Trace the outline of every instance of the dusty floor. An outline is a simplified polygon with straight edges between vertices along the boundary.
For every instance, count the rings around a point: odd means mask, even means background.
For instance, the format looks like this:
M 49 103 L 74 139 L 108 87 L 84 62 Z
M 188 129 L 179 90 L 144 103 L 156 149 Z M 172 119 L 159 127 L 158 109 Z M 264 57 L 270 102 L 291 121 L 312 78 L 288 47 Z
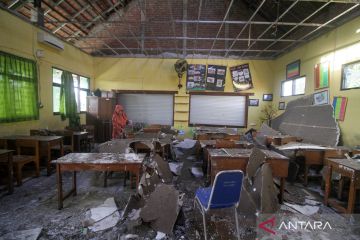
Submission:
M 65 200 L 63 210 L 57 210 L 57 202 L 56 177 L 54 173 L 48 178 L 43 171 L 40 178 L 33 178 L 23 183 L 22 187 L 15 187 L 15 193 L 9 196 L 4 191 L 0 192 L 0 239 L 3 234 L 14 231 L 41 227 L 42 231 L 39 239 L 130 239 L 130 234 L 138 235 L 138 239 L 154 239 L 157 233 L 146 224 L 129 229 L 121 220 L 114 228 L 95 233 L 83 227 L 86 212 L 91 208 L 100 205 L 109 197 L 114 197 L 119 210 L 123 210 L 130 195 L 135 193 L 135 189 L 131 189 L 129 185 L 123 187 L 123 179 L 121 174 L 115 174 L 108 182 L 108 188 L 103 188 L 103 175 L 95 172 L 82 172 L 78 174 L 78 195 Z M 240 215 L 240 230 L 242 239 L 291 239 L 360 239 L 360 229 L 359 220 L 356 216 L 351 218 L 343 217 L 327 207 L 320 205 L 318 212 L 310 217 L 298 214 L 292 217 L 310 220 L 318 219 L 323 216 L 336 224 L 336 230 L 318 232 L 305 230 L 301 231 L 289 231 L 279 230 L 276 236 L 263 234 L 255 235 L 258 230 L 256 220 Z M 202 239 L 202 221 L 200 212 L 193 207 L 194 192 L 197 188 L 204 185 L 204 179 L 191 176 L 188 168 L 194 164 L 194 160 L 183 158 L 184 164 L 181 175 L 176 178 L 174 182 L 175 186 L 181 193 L 185 193 L 184 203 L 174 228 L 173 235 L 165 237 L 169 239 Z M 222 210 L 207 218 L 209 239 L 236 239 L 233 212 L 229 210 Z M 323 201 L 318 189 L 311 186 L 304 191 L 301 184 L 288 185 L 286 199 L 302 202 L 305 197 L 311 195 L 314 200 Z M 68 173 L 64 178 L 64 189 L 70 189 L 71 178 Z M 291 213 L 286 207 L 282 207 L 279 213 Z M 281 221 L 281 215 L 277 220 Z

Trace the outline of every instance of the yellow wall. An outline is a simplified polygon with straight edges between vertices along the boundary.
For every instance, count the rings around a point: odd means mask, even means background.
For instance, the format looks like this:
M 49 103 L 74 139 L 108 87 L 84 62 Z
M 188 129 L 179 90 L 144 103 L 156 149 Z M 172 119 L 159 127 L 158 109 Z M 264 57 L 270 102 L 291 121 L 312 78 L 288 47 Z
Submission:
M 0 135 L 28 133 L 28 129 L 41 127 L 62 128 L 67 122 L 62 122 L 59 117 L 52 114 L 52 82 L 51 68 L 55 66 L 79 74 L 90 77 L 92 90 L 98 88 L 105 90 L 118 89 L 141 90 L 177 90 L 178 81 L 173 65 L 177 59 L 120 58 L 94 58 L 67 44 L 64 51 L 58 51 L 41 44 L 37 43 L 37 28 L 1 10 L 0 15 L 0 50 L 31 59 L 35 59 L 33 54 L 36 49 L 43 49 L 45 54 L 44 58 L 38 60 L 40 71 L 41 98 L 44 108 L 40 109 L 40 119 L 36 121 L 30 121 L 7 124 L 0 124 Z M 356 107 L 360 97 L 360 90 L 356 89 L 340 92 L 341 64 L 360 59 L 360 33 L 355 33 L 360 27 L 360 17 L 346 24 L 273 61 L 249 61 L 214 59 L 187 59 L 188 63 L 193 64 L 200 63 L 233 66 L 249 62 L 255 88 L 247 91 L 256 94 L 250 98 L 260 99 L 260 107 L 249 107 L 248 125 L 255 123 L 258 128 L 260 124 L 261 109 L 266 103 L 262 101 L 262 94 L 274 92 L 274 103 L 276 107 L 279 101 L 287 102 L 295 97 L 280 98 L 280 85 L 285 76 L 285 69 L 287 64 L 297 59 L 301 59 L 301 75 L 306 75 L 306 94 L 314 93 L 313 68 L 315 64 L 324 61 L 331 61 L 330 94 L 330 103 L 333 96 L 345 96 L 349 99 L 344 122 L 339 122 L 345 145 L 359 145 L 360 133 L 356 127 L 360 112 L 360 108 Z M 185 91 L 185 74 L 182 80 L 184 86 L 179 92 L 175 102 L 188 102 L 188 96 Z M 225 91 L 229 93 L 233 91 L 229 69 L 227 73 Z M 176 113 L 175 120 L 188 120 L 188 113 Z M 186 130 L 186 122 L 175 121 L 175 126 Z M 174 110 L 183 111 L 188 109 L 188 105 L 176 105 Z
M 167 90 L 178 91 L 178 78 L 174 68 L 174 64 L 177 59 L 163 59 L 115 58 L 94 58 L 94 68 L 95 88 L 99 88 L 103 90 L 119 89 L 126 90 Z M 263 93 L 272 93 L 273 70 L 271 61 L 245 61 L 217 59 L 187 59 L 189 64 L 213 64 L 227 66 L 235 66 L 240 64 L 249 63 L 254 86 L 254 88 L 243 92 L 253 93 L 256 95 L 249 97 L 260 99 L 260 107 L 249 107 L 248 124 L 255 123 L 257 127 L 261 124 L 259 118 L 261 109 L 265 103 L 262 100 Z M 178 102 L 189 102 L 186 92 L 186 75 L 185 73 L 182 80 L 183 88 L 179 89 L 179 93 L 175 99 L 175 111 L 183 111 L 188 110 L 189 106 L 176 104 Z M 187 123 L 176 120 L 188 120 L 188 113 L 175 113 L 175 128 L 183 129 L 187 129 Z M 230 72 L 228 67 L 226 78 L 225 92 L 233 92 Z
M 0 9 L 0 50 L 9 53 L 26 58 L 36 60 L 33 53 L 38 49 L 44 50 L 44 58 L 38 60 L 39 70 L 39 82 L 41 89 L 41 93 L 39 96 L 44 107 L 40 111 L 40 116 L 39 120 L 33 121 L 27 121 L 14 123 L 0 124 L 0 135 L 19 134 L 29 134 L 29 129 L 43 128 L 56 129 L 60 129 L 68 125 L 68 121 L 61 121 L 59 116 L 54 116 L 52 108 L 52 66 L 56 67 L 89 77 L 92 83 L 93 71 L 93 58 L 68 44 L 65 44 L 65 51 L 59 51 L 37 42 L 37 32 L 42 31 L 37 28 Z M 84 116 L 81 116 L 83 123 L 84 121 Z
M 360 89 L 355 89 L 344 91 L 340 91 L 341 77 L 341 68 L 342 64 L 358 60 L 360 60 L 360 33 L 355 33 L 360 27 L 360 18 L 357 18 L 334 30 L 287 54 L 279 58 L 275 62 L 274 103 L 281 101 L 287 102 L 297 97 L 280 97 L 281 81 L 285 79 L 285 72 L 287 64 L 298 59 L 301 59 L 301 75 L 306 75 L 306 87 L 305 94 L 310 94 L 314 92 L 314 66 L 318 63 L 328 61 L 330 62 L 330 85 L 329 87 L 330 99 L 331 104 L 334 96 L 339 96 L 348 97 L 348 102 L 344 121 L 339 123 L 342 135 L 343 143 L 349 146 L 360 145 L 360 128 L 357 127 L 360 117 L 360 110 L 359 106 L 360 100 Z

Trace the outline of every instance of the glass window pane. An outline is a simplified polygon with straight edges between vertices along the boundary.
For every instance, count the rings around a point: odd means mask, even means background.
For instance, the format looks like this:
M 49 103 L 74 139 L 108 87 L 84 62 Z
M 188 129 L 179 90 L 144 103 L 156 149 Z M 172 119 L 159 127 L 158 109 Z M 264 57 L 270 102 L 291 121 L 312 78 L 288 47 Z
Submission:
M 78 109 L 77 110 L 79 111 L 79 88 L 74 88 L 76 103 L 77 103 L 77 107 Z
M 73 74 L 72 73 L 74 83 L 74 87 L 79 87 L 78 76 L 79 75 Z
M 293 81 L 291 79 L 290 81 L 286 81 L 282 82 L 282 92 L 281 96 L 291 96 L 292 94 L 292 85 Z
M 56 86 L 53 86 L 53 112 L 59 112 L 60 110 L 60 87 Z
M 80 75 L 80 88 L 90 89 L 89 88 L 89 79 L 84 77 L 81 77 Z
M 86 111 L 87 99 L 87 91 L 81 90 L 80 91 L 80 111 Z
M 53 68 L 53 83 L 57 83 L 61 84 L 61 79 L 62 71 L 58 69 Z
M 295 79 L 294 82 L 294 95 L 303 94 L 305 93 L 305 86 L 306 78 L 304 77 L 300 77 L 302 78 Z

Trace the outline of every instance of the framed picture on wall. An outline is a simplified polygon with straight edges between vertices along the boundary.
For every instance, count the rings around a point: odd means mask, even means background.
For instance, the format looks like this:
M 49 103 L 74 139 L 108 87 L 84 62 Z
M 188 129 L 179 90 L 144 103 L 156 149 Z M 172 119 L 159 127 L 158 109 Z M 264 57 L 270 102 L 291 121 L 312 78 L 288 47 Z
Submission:
M 358 61 L 352 62 L 345 64 L 342 65 L 342 69 L 341 86 L 341 90 L 346 90 L 356 88 L 360 88 L 360 60 Z
M 263 101 L 272 101 L 273 99 L 273 94 L 263 94 Z
M 292 79 L 292 78 L 300 76 L 300 60 L 297 60 L 291 63 L 286 66 L 286 79 Z
M 259 106 L 259 99 L 249 99 L 249 106 Z
M 286 107 L 285 102 L 279 102 L 279 104 L 278 109 L 281 110 L 285 110 L 285 105 Z
M 330 74 L 330 64 L 329 62 L 325 62 L 323 63 L 315 64 L 314 71 L 315 89 L 329 88 Z
M 328 90 L 322 90 L 324 91 L 316 92 L 314 94 L 314 105 L 318 105 L 327 104 L 329 103 L 329 94 Z

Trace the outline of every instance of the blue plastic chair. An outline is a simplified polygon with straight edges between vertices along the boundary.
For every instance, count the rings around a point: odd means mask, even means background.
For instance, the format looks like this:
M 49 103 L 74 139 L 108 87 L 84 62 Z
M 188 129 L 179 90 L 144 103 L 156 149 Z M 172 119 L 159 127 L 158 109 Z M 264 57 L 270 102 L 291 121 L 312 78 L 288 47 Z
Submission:
M 205 240 L 207 240 L 206 223 L 205 218 L 205 214 L 208 210 L 213 209 L 227 208 L 234 207 L 235 216 L 237 233 L 237 238 L 240 239 L 238 222 L 237 209 L 239 203 L 241 190 L 242 186 L 243 176 L 243 172 L 240 170 L 231 170 L 227 171 L 222 171 L 217 174 L 215 178 L 214 183 L 212 187 L 202 188 L 197 189 L 194 202 L 199 208 L 202 214 L 203 220 L 204 232 Z

